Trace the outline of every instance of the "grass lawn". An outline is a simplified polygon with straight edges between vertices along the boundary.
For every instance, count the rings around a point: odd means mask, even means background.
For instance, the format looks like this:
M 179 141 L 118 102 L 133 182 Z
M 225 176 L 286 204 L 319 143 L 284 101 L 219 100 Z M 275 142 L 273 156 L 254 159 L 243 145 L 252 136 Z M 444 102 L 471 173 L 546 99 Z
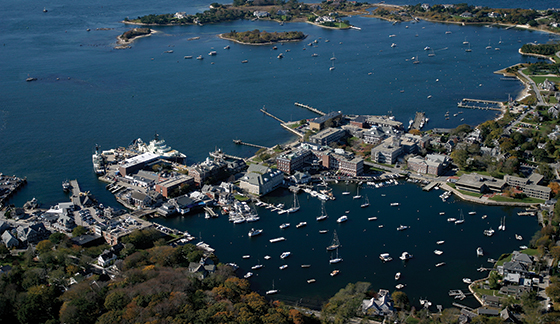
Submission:
M 477 288 L 473 288 L 474 291 L 480 295 L 498 296 L 506 296 L 502 294 L 497 290 L 494 290 Z
M 447 185 L 448 185 L 454 189 L 456 189 L 456 187 L 455 183 L 448 182 Z
M 461 190 L 457 190 L 461 193 L 465 195 L 466 195 L 479 198 L 483 195 L 479 193 L 477 193 Z
M 532 203 L 543 203 L 544 201 L 545 200 L 527 197 L 522 199 L 515 199 L 507 197 L 499 196 L 495 196 L 488 199 L 500 202 L 513 202 Z
M 536 249 L 524 249 L 526 250 L 522 250 L 519 252 L 529 255 L 534 256 L 538 255 L 538 250 Z
M 245 201 L 249 200 L 249 197 L 240 195 L 238 195 L 240 194 L 236 195 L 233 197 L 239 201 Z
M 497 261 L 496 266 L 500 266 L 507 262 L 511 261 L 512 257 L 512 254 L 508 253 L 503 255 L 499 257 L 501 258 Z M 507 258 L 506 256 L 507 255 Z
M 536 83 L 541 83 L 545 81 L 545 79 L 547 79 L 552 82 L 559 83 L 560 81 L 560 77 L 558 76 L 554 77 L 550 77 L 540 76 L 530 75 L 532 76 L 528 76 Z

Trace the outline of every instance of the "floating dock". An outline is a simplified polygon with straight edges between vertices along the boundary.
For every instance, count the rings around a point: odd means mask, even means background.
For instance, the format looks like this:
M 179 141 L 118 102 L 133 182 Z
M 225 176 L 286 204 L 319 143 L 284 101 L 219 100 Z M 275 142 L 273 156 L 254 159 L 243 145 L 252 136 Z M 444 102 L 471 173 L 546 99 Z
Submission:
M 240 145 L 244 145 L 258 148 L 263 149 L 270 149 L 267 147 L 255 144 L 244 142 L 238 139 L 234 139 L 233 142 L 236 144 Z
M 499 111 L 503 110 L 501 108 L 502 102 L 489 100 L 475 99 L 463 98 L 462 101 L 458 102 L 458 107 L 461 108 L 473 109 L 488 110 L 494 110 Z M 497 105 L 498 107 L 494 106 L 490 106 L 493 105 Z
M 414 121 L 413 122 L 411 126 L 411 129 L 415 129 L 419 130 L 424 126 L 425 114 L 424 112 L 416 112 Z
M 430 183 L 424 187 L 423 188 L 424 191 L 428 191 L 428 192 L 434 188 L 435 187 L 439 185 L 439 183 L 437 182 L 432 182 Z

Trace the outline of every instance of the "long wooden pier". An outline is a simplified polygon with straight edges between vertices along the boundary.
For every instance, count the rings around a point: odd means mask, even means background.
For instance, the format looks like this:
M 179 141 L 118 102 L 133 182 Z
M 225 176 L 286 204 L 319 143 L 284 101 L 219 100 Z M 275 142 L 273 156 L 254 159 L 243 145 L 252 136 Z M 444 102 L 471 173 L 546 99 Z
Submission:
M 280 122 L 280 123 L 285 124 L 285 122 L 279 118 L 275 116 L 270 113 L 269 113 L 264 107 L 259 110 L 264 113 L 264 114 L 273 118 Z
M 235 139 L 232 141 L 236 144 L 240 145 L 244 145 L 258 148 L 265 149 L 270 149 L 267 147 L 255 144 L 249 143 L 244 142 L 238 139 Z
M 304 134 L 294 129 L 293 129 L 286 124 L 282 123 L 281 126 L 287 130 L 298 136 L 302 138 L 304 137 Z
M 317 109 L 307 105 L 296 102 L 295 101 L 294 105 L 300 107 L 305 108 L 322 116 L 326 115 L 327 114 Z

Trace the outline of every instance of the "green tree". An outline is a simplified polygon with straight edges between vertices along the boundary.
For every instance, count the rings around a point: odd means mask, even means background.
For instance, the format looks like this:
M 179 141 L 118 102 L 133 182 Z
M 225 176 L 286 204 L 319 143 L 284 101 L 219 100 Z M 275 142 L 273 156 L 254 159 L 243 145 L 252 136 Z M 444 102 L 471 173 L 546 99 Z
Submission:
M 393 300 L 396 307 L 405 310 L 409 310 L 410 308 L 410 302 L 408 297 L 405 292 L 399 291 L 394 291 L 391 296 Z
M 86 227 L 82 226 L 77 226 L 77 227 L 73 229 L 72 234 L 73 237 L 77 237 L 85 234 L 89 231 L 88 230 Z
M 38 243 L 36 247 L 36 251 L 40 254 L 46 253 L 52 251 L 52 249 L 54 246 L 54 244 L 49 240 L 43 240 Z
M 59 244 L 62 241 L 68 238 L 67 237 L 65 234 L 59 232 L 55 232 L 49 236 L 49 240 L 53 243 L 55 244 Z
M 455 149 L 451 154 L 453 161 L 460 169 L 464 170 L 467 166 L 468 153 L 466 150 L 462 149 Z

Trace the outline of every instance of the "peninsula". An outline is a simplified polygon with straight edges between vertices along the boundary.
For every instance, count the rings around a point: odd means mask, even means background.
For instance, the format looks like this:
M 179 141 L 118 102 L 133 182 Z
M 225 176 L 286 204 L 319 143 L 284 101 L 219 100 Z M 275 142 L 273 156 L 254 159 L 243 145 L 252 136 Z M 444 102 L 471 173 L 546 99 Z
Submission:
M 129 48 L 131 43 L 136 39 L 142 37 L 150 36 L 152 34 L 156 32 L 156 31 L 149 28 L 134 28 L 132 29 L 127 31 L 117 37 L 117 44 L 116 49 L 120 49 Z

